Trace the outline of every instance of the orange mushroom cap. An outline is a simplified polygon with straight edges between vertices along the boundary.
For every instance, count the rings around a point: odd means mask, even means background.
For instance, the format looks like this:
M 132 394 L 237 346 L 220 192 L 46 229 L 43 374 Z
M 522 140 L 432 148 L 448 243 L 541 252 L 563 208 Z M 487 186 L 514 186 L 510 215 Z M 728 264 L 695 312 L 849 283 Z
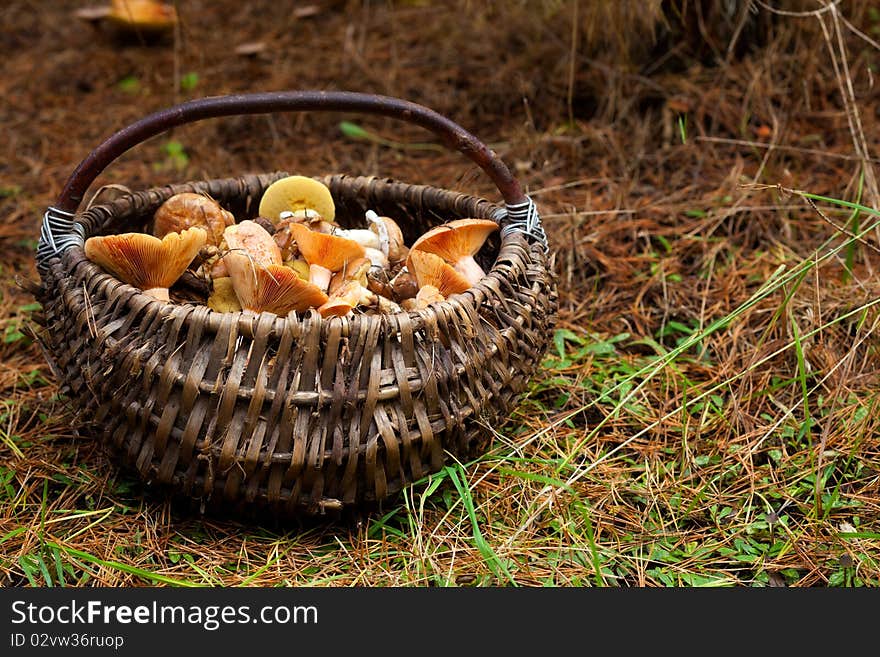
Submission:
M 312 307 L 319 307 L 327 301 L 327 295 L 314 285 L 301 279 L 291 268 L 280 265 L 269 265 L 264 267 L 256 266 L 246 272 L 244 276 L 232 277 L 233 286 L 243 309 L 259 312 L 271 312 L 283 317 L 293 311 L 302 312 Z M 235 254 L 234 258 L 247 258 L 241 254 Z
M 311 265 L 318 265 L 334 272 L 341 270 L 346 264 L 366 256 L 363 247 L 355 241 L 345 238 L 313 231 L 301 224 L 290 224 L 289 229 L 292 233 L 298 248 L 304 259 Z
M 151 32 L 158 32 L 167 31 L 173 28 L 177 22 L 178 18 L 175 6 L 153 0 L 111 0 L 111 6 L 106 18 L 117 26 L 133 30 L 141 30 Z
M 490 234 L 498 229 L 498 224 L 492 220 L 472 219 L 451 220 L 445 224 L 433 228 L 419 237 L 411 246 L 411 250 L 419 250 L 431 252 L 439 256 L 451 264 L 455 264 L 462 256 L 472 256 L 477 253 Z
M 85 256 L 124 282 L 134 286 L 159 299 L 168 301 L 168 288 L 176 282 L 194 259 L 207 240 L 207 232 L 198 226 L 179 232 L 168 233 L 162 239 L 142 233 L 128 233 L 90 237 L 84 243 Z
M 415 278 L 420 288 L 430 285 L 438 289 L 444 298 L 463 292 L 471 287 L 470 282 L 462 275 L 437 255 L 424 251 L 412 250 L 409 255 L 409 263 L 408 268 Z

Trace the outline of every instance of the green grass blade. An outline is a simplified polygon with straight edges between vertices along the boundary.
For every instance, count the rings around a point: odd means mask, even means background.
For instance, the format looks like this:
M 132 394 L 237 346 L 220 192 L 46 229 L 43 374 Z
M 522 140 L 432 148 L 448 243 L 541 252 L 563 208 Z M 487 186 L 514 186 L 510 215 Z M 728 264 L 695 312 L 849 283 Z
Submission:
M 489 567 L 498 579 L 505 579 L 511 584 L 516 586 L 516 582 L 504 563 L 485 540 L 480 529 L 472 496 L 469 489 L 460 478 L 457 471 L 462 466 L 446 466 L 445 470 L 460 496 L 467 512 L 471 523 L 475 544 Z
M 848 244 L 845 256 L 845 268 L 843 276 L 844 282 L 848 281 L 852 276 L 857 248 L 855 241 Z M 849 218 L 847 224 L 851 233 L 858 234 L 859 230 L 859 217 L 861 210 L 857 208 L 854 209 Z M 864 183 L 864 167 L 861 167 L 859 176 L 856 199 L 856 203 L 861 203 Z
M 86 552 L 49 541 L 45 544 L 55 548 L 67 555 L 79 559 L 88 563 L 134 575 L 155 583 L 162 583 L 174 586 L 198 588 L 206 585 L 174 578 L 155 573 L 133 566 L 116 561 L 103 559 Z

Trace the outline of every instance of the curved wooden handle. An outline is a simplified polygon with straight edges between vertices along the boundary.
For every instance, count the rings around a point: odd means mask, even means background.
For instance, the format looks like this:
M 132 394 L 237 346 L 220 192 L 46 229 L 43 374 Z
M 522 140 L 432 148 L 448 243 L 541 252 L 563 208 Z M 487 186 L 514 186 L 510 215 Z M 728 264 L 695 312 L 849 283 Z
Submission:
M 527 201 L 518 182 L 501 159 L 479 139 L 451 120 L 422 105 L 391 97 L 362 93 L 335 91 L 284 91 L 210 97 L 190 101 L 155 112 L 118 131 L 93 150 L 76 168 L 67 181 L 55 206 L 57 210 L 73 214 L 79 206 L 87 189 L 106 167 L 122 154 L 144 141 L 173 127 L 209 118 L 235 115 L 269 113 L 284 111 L 341 111 L 380 115 L 398 119 L 419 125 L 439 136 L 448 149 L 459 151 L 479 166 L 492 180 L 508 205 L 517 205 Z

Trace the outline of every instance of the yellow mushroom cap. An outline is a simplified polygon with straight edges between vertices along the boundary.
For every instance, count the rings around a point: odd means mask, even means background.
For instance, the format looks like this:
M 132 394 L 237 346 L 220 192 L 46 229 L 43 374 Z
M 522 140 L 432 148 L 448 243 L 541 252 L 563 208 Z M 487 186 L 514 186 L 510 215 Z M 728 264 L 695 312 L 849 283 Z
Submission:
M 207 300 L 208 307 L 217 312 L 234 312 L 242 310 L 241 305 L 235 293 L 231 277 L 230 276 L 214 278 L 212 282 L 213 288 Z
M 469 281 L 440 257 L 432 253 L 414 250 L 410 252 L 408 268 L 415 278 L 420 288 L 430 285 L 438 289 L 444 298 L 463 292 L 471 287 Z
M 310 274 L 310 269 L 308 263 L 303 258 L 299 257 L 294 259 L 285 261 L 284 265 L 292 269 L 301 279 L 308 281 Z
M 261 199 L 258 211 L 260 215 L 268 218 L 276 225 L 279 221 L 281 212 L 295 212 L 301 210 L 312 210 L 316 212 L 327 222 L 332 222 L 335 216 L 335 205 L 329 188 L 321 182 L 309 177 L 298 175 L 294 175 L 277 180 L 268 186 Z
M 162 239 L 142 233 L 129 233 L 91 237 L 86 240 L 84 247 L 86 257 L 123 281 L 149 293 L 153 290 L 167 289 L 176 282 L 193 260 L 207 240 L 207 232 L 198 226 L 179 232 L 168 233 Z M 167 292 L 163 295 L 152 294 L 167 301 Z
M 312 307 L 318 307 L 327 301 L 327 295 L 314 285 L 301 279 L 291 268 L 280 265 L 269 265 L 265 267 L 254 267 L 243 272 L 239 270 L 232 277 L 232 283 L 242 308 L 258 312 L 271 312 L 284 317 L 292 311 L 302 312 Z M 246 257 L 236 253 L 237 258 Z
M 206 229 L 208 233 L 208 244 L 215 246 L 220 246 L 226 228 L 234 223 L 234 216 L 212 199 L 204 195 L 190 192 L 182 192 L 174 195 L 167 199 L 154 213 L 153 235 L 160 238 L 171 232 L 179 232 L 188 228 L 196 226 Z
M 298 248 L 304 259 L 311 265 L 318 265 L 331 271 L 336 272 L 344 268 L 347 264 L 366 256 L 364 248 L 355 241 L 345 238 L 313 231 L 301 224 L 291 224 L 289 228 L 293 235 Z

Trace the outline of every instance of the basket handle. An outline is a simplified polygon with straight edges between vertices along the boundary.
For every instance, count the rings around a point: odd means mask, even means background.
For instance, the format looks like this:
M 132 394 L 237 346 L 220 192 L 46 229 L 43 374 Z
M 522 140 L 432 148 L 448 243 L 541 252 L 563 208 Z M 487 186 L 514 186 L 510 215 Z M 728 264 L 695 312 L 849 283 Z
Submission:
M 82 245 L 84 237 L 81 225 L 74 221 L 74 216 L 87 189 L 107 166 L 128 150 L 146 140 L 176 126 L 209 118 L 236 115 L 270 113 L 282 111 L 335 111 L 356 112 L 390 117 L 416 124 L 436 134 L 448 149 L 459 151 L 479 166 L 490 178 L 499 190 L 506 204 L 506 214 L 501 218 L 502 232 L 521 231 L 547 249 L 547 240 L 534 203 L 522 190 L 520 185 L 503 161 L 479 139 L 454 122 L 425 106 L 392 97 L 361 93 L 336 91 L 283 91 L 209 97 L 190 101 L 155 112 L 116 132 L 97 147 L 77 166 L 67 181 L 55 205 L 49 208 L 45 214 L 37 251 L 37 266 L 41 269 L 46 260 L 75 245 Z

